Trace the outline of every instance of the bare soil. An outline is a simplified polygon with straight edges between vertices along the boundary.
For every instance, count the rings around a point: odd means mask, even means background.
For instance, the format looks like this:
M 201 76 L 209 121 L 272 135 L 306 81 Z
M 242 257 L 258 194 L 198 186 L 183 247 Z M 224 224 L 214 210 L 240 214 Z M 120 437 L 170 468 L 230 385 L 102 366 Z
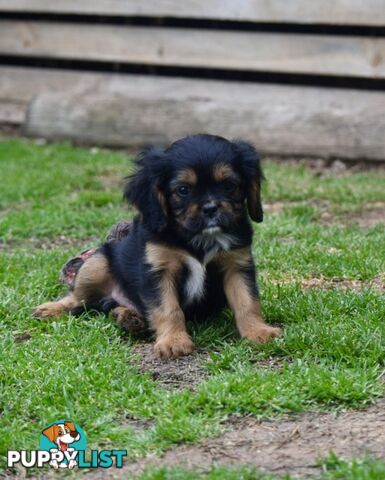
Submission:
M 235 466 L 248 465 L 273 474 L 290 474 L 300 478 L 311 478 L 319 474 L 321 470 L 317 463 L 318 459 L 326 456 L 332 451 L 341 457 L 347 459 L 368 454 L 376 458 L 385 460 L 385 399 L 381 399 L 378 403 L 364 410 L 351 410 L 338 413 L 309 413 L 268 421 L 260 421 L 255 418 L 233 418 L 225 424 L 226 432 L 220 436 L 206 440 L 196 445 L 182 445 L 170 450 L 162 457 L 150 455 L 143 459 L 126 465 L 121 471 L 109 470 L 101 473 L 97 472 L 92 473 L 92 478 L 132 478 L 148 467 L 177 466 L 197 470 L 206 470 L 212 465 Z
M 169 450 L 162 457 L 151 454 L 139 460 L 126 464 L 122 470 L 95 471 L 87 475 L 93 478 L 130 479 L 138 475 L 147 468 L 170 467 L 176 466 L 188 469 L 202 471 L 208 470 L 212 465 L 231 466 L 251 466 L 268 473 L 280 475 L 290 474 L 298 478 L 313 478 L 322 472 L 318 463 L 319 459 L 326 456 L 332 451 L 341 458 L 348 459 L 368 454 L 375 458 L 385 460 L 385 398 L 381 398 L 377 403 L 362 410 L 347 410 L 325 413 L 311 412 L 268 420 L 259 420 L 254 417 L 232 417 L 223 425 L 224 433 L 217 437 L 205 440 L 195 445 L 181 445 Z M 148 372 L 167 388 L 194 388 L 202 379 L 204 372 L 200 364 L 207 354 L 199 351 L 193 356 L 169 362 L 162 361 L 154 357 L 151 343 L 136 345 L 135 350 L 140 357 L 141 371 Z M 139 433 L 152 425 L 148 422 L 143 422 L 128 418 L 126 423 Z
M 385 167 L 385 162 L 372 161 L 368 160 L 352 160 L 333 158 L 328 159 L 324 158 L 308 157 L 299 156 L 295 157 L 269 156 L 268 159 L 274 162 L 296 166 L 301 165 L 307 168 L 316 176 L 324 178 L 329 178 L 339 176 L 349 176 L 355 173 L 370 170 L 384 171 Z
M 385 291 L 385 272 L 378 275 L 369 281 L 364 281 L 360 280 L 335 277 L 331 278 L 320 277 L 316 277 L 304 279 L 299 279 L 295 277 L 291 277 L 282 279 L 278 279 L 266 277 L 267 281 L 274 284 L 290 284 L 299 282 L 304 288 L 340 289 L 345 290 L 352 290 L 357 292 L 367 288 L 369 288 L 381 293 Z
M 385 224 L 385 202 L 375 202 L 369 204 L 361 211 L 354 214 L 349 217 L 349 223 L 353 223 L 358 224 L 362 228 L 371 228 L 376 226 L 380 224 Z
M 323 278 L 314 278 L 301 280 L 301 285 L 307 288 L 325 288 L 330 289 L 335 288 L 339 288 L 348 290 L 359 291 L 365 288 L 370 288 L 377 291 L 381 292 L 385 292 L 385 274 L 381 274 L 374 278 L 373 280 L 366 282 L 358 280 L 352 280 L 341 278 L 335 278 L 329 279 Z
M 338 224 L 342 226 L 347 226 L 356 224 L 363 229 L 372 228 L 381 224 L 385 225 L 385 202 L 375 202 L 367 204 L 366 206 L 359 211 L 340 216 L 334 215 L 330 210 L 330 203 L 326 200 L 314 200 L 307 203 L 320 210 L 320 214 L 319 221 L 324 225 Z M 286 202 L 278 201 L 276 202 L 268 202 L 264 203 L 264 210 L 267 214 L 272 215 L 280 214 L 284 209 L 304 204 L 304 202 Z
M 146 372 L 164 388 L 169 389 L 188 389 L 192 390 L 204 379 L 207 374 L 206 370 L 201 363 L 209 358 L 207 352 L 197 351 L 191 355 L 172 360 L 161 360 L 154 355 L 152 342 L 147 343 L 139 344 L 134 347 L 134 351 L 139 355 L 140 367 L 140 373 Z
M 8 242 L 0 243 L 0 251 L 11 252 L 16 248 L 23 247 L 27 249 L 34 249 L 51 250 L 57 248 L 72 248 L 78 246 L 79 248 L 79 253 L 85 249 L 94 247 L 99 245 L 101 242 L 99 238 L 93 237 L 79 239 L 62 235 L 48 238 L 40 238 L 32 237 L 24 239 L 16 239 Z

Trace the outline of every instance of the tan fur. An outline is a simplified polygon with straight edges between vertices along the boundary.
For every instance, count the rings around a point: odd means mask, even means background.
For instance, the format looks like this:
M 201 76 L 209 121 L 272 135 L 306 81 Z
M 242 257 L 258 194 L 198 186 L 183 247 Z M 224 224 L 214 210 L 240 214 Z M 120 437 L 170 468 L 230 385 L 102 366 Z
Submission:
M 180 171 L 177 177 L 177 182 L 179 183 L 183 183 L 188 184 L 192 186 L 196 185 L 196 184 L 198 180 L 197 176 L 193 169 L 189 168 L 187 168 Z
M 55 302 L 47 302 L 42 304 L 37 307 L 32 311 L 32 315 L 36 318 L 46 318 L 57 317 L 81 305 L 73 294 L 73 292 L 63 298 Z
M 188 354 L 193 350 L 193 344 L 186 330 L 184 314 L 179 304 L 176 286 L 176 277 L 182 268 L 185 255 L 183 251 L 151 243 L 148 243 L 146 247 L 146 260 L 152 266 L 153 270 L 161 272 L 162 274 L 159 286 L 161 294 L 161 305 L 150 311 L 149 318 L 152 327 L 156 333 L 155 353 L 159 356 L 165 358 L 175 357 Z
M 213 171 L 213 175 L 214 179 L 218 182 L 221 182 L 227 179 L 234 177 L 234 172 L 230 166 L 224 163 L 219 163 L 214 166 Z
M 33 316 L 40 318 L 45 318 L 56 317 L 77 307 L 86 306 L 109 294 L 112 289 L 112 281 L 107 260 L 102 254 L 95 254 L 86 261 L 79 270 L 74 289 L 69 295 L 55 302 L 48 302 L 41 305 L 33 310 Z
M 224 289 L 228 302 L 234 313 L 238 329 L 242 337 L 258 343 L 263 343 L 269 340 L 270 338 L 279 336 L 282 331 L 278 328 L 272 327 L 266 324 L 263 319 L 259 299 L 253 297 L 250 292 L 249 287 L 241 273 L 241 268 L 247 266 L 251 261 L 251 251 L 248 247 L 221 254 L 215 259 L 221 266 L 224 273 Z
M 230 202 L 226 201 L 223 201 L 219 202 L 219 208 L 220 208 L 222 212 L 233 214 L 236 209 L 234 208 Z M 241 205 L 239 205 L 238 210 L 241 211 Z
M 166 217 L 168 216 L 168 211 L 166 199 L 164 194 L 157 186 L 157 193 L 156 191 L 158 201 L 161 208 L 161 209 Z
M 180 215 L 179 215 L 181 223 L 184 224 L 197 215 L 199 210 L 199 205 L 194 203 L 195 204 L 192 204 L 186 209 L 187 210 Z
M 251 255 L 250 247 L 244 247 L 224 252 L 220 252 L 214 259 L 217 264 L 219 264 L 223 271 L 234 270 L 247 267 L 252 260 Z

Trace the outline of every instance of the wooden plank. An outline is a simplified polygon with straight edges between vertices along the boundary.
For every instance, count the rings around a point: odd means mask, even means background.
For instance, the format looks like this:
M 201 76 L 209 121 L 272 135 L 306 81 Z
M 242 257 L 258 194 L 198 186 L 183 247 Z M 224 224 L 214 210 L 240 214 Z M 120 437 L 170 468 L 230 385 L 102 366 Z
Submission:
M 207 132 L 219 134 L 230 138 L 241 137 L 253 141 L 261 152 L 268 154 L 350 158 L 359 159 L 385 160 L 385 93 L 349 90 L 228 82 L 179 79 L 130 75 L 84 74 L 73 72 L 59 72 L 52 70 L 21 69 L 8 73 L 12 77 L 14 88 L 19 90 L 28 83 L 37 85 L 40 77 L 40 83 L 53 85 L 58 78 L 58 90 L 36 95 L 30 105 L 24 131 L 29 135 L 57 140 L 68 139 L 81 143 L 102 145 L 138 147 L 148 143 L 167 144 L 184 135 L 196 132 Z M 63 89 L 63 77 L 68 85 Z M 4 72 L 0 70 L 0 79 Z
M 50 92 L 60 92 L 68 88 L 73 86 L 73 81 L 82 81 L 82 88 L 84 88 L 84 81 L 89 80 L 90 88 L 92 85 L 92 78 L 95 82 L 99 77 L 93 74 L 85 73 L 76 74 L 70 71 L 63 71 L 51 69 L 0 66 L 0 101 L 5 102 L 7 101 L 27 105 L 31 98 L 41 93 Z M 109 74 L 103 78 L 110 78 Z
M 69 71 L 61 71 L 50 69 L 0 66 L 0 123 L 10 123 L 18 125 L 24 123 L 28 105 L 32 98 L 39 94 L 53 92 L 61 92 L 70 88 L 74 93 L 74 85 L 79 84 L 82 91 L 86 83 L 91 90 L 94 84 L 97 89 L 100 85 L 100 82 L 111 82 L 111 75 L 80 73 L 80 74 Z
M 258 71 L 353 76 L 372 78 L 385 78 L 385 38 L 286 34 L 253 32 L 239 32 L 170 28 L 99 25 L 87 25 L 87 29 L 79 25 L 58 22 L 2 21 L 0 32 L 0 53 L 31 57 L 38 56 L 53 58 L 136 63 L 152 65 L 166 65 L 190 67 L 203 67 Z
M 383 0 L 326 0 L 320 1 L 298 0 L 191 0 L 184 2 L 176 0 L 33 0 L 0 0 L 0 12 L 20 12 L 72 14 L 93 14 L 109 16 L 115 15 L 130 16 L 149 16 L 179 18 L 193 18 L 231 20 L 258 22 L 302 23 L 307 24 L 317 23 L 351 25 L 385 25 L 385 9 Z
M 27 109 L 27 105 L 21 102 L 12 101 L 8 101 L 0 99 L 0 124 L 7 124 L 20 125 L 24 123 L 26 115 Z

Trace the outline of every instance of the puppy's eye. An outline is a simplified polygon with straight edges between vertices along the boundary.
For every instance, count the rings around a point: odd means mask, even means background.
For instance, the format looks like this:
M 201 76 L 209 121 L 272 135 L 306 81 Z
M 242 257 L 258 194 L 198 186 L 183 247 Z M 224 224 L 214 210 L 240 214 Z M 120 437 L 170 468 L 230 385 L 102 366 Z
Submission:
M 236 191 L 237 185 L 234 181 L 230 180 L 227 180 L 223 182 L 223 186 L 226 192 L 229 193 Z
M 182 185 L 177 188 L 177 191 L 178 195 L 183 197 L 189 195 L 190 191 L 190 187 L 186 185 Z

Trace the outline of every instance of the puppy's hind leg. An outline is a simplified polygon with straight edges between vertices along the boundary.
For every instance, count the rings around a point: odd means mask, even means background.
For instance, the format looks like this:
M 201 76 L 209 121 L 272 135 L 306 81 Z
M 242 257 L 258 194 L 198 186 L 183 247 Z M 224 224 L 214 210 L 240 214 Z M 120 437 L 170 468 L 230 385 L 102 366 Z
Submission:
M 108 263 L 106 257 L 98 252 L 87 259 L 80 269 L 76 278 L 74 290 L 63 298 L 57 301 L 44 303 L 33 310 L 32 315 L 37 318 L 47 318 L 60 316 L 64 313 L 69 312 L 80 307 L 85 307 L 93 305 L 105 296 L 110 295 L 111 285 L 111 277 L 109 271 Z
M 81 306 L 81 304 L 76 298 L 72 291 L 66 296 L 58 301 L 52 302 L 48 302 L 44 303 L 33 309 L 32 313 L 33 317 L 38 318 L 46 318 L 57 317 L 67 312 L 69 312 L 75 308 Z

